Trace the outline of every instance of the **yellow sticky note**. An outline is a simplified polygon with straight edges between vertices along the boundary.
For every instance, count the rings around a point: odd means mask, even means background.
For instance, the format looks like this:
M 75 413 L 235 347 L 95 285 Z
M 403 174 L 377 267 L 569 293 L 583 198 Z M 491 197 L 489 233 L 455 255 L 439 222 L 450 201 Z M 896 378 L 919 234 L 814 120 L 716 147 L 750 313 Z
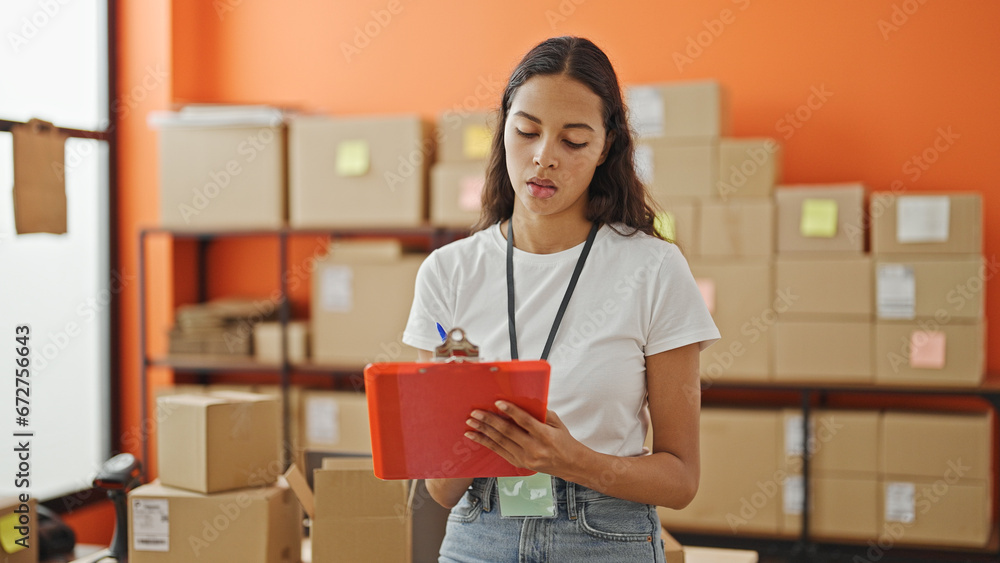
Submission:
M 340 176 L 361 176 L 368 172 L 370 165 L 370 153 L 367 141 L 361 140 L 350 140 L 340 142 L 337 147 L 336 162 L 336 173 Z
M 671 241 L 676 241 L 676 224 L 674 215 L 669 212 L 661 212 L 656 215 L 654 222 L 654 227 L 655 231 L 665 238 Z
M 471 159 L 482 159 L 488 156 L 492 139 L 492 133 L 488 127 L 480 125 L 470 125 L 465 127 L 463 134 L 463 153 L 466 158 Z
M 19 515 L 14 513 L 0 517 L 0 547 L 2 547 L 4 553 L 13 554 L 26 548 L 24 545 L 17 543 L 17 540 L 27 541 L 27 537 L 22 534 L 14 528 L 20 526 Z
M 814 237 L 831 238 L 837 235 L 838 211 L 838 205 L 836 201 L 831 199 L 807 199 L 803 201 L 800 228 L 803 237 Z

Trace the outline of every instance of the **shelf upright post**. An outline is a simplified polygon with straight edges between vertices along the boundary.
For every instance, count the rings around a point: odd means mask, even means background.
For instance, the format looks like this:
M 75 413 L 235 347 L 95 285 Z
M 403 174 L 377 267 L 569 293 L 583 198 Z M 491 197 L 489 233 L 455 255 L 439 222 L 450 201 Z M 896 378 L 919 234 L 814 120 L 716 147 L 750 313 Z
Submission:
M 148 417 L 148 398 L 147 373 L 149 362 L 147 353 L 146 314 L 145 308 L 146 304 L 146 237 L 148 232 L 144 229 L 140 229 L 139 238 L 138 261 L 139 339 L 140 420 L 139 427 L 141 438 L 141 480 L 145 481 L 148 477 L 149 451 L 147 423 Z
M 810 496 L 811 466 L 810 453 L 811 423 L 810 425 L 812 389 L 807 388 L 802 391 L 801 401 L 802 405 L 802 460 L 802 512 L 801 519 L 802 527 L 800 539 L 803 548 L 808 553 L 815 547 L 811 545 L 810 533 L 810 513 L 811 509 Z
M 285 459 L 290 464 L 293 459 L 294 453 L 291 446 L 289 393 L 291 368 L 288 356 L 288 338 L 287 331 L 290 320 L 290 300 L 288 294 L 287 279 L 288 257 L 288 241 L 289 237 L 287 229 L 280 229 L 279 234 L 279 288 L 280 292 L 279 313 L 279 321 L 281 328 L 281 360 L 280 383 L 282 402 L 282 417 L 283 425 L 282 439 L 283 443 L 282 449 L 285 453 Z

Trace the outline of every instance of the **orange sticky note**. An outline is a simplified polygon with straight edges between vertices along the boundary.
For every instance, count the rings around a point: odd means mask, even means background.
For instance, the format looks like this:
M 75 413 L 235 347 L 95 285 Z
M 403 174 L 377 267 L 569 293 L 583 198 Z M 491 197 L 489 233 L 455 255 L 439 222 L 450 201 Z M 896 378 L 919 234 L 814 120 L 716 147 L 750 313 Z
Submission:
M 715 284 L 713 279 L 696 278 L 696 282 L 708 309 L 710 313 L 714 314 L 715 308 Z
M 910 337 L 910 366 L 914 368 L 933 369 L 941 369 L 945 367 L 946 353 L 946 334 L 941 331 L 913 331 Z
M 831 238 L 836 236 L 838 223 L 838 205 L 835 199 L 805 199 L 802 204 L 800 230 L 803 237 L 811 237 Z
M 471 175 L 460 178 L 459 207 L 462 211 L 478 211 L 481 206 L 481 198 L 485 180 L 484 176 Z

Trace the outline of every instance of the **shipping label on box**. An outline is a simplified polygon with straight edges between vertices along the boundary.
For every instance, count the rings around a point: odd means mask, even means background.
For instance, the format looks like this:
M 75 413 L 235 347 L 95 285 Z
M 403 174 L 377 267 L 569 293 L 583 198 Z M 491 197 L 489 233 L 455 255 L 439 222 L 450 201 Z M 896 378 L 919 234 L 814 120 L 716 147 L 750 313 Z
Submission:
M 303 403 L 302 412 L 303 417 L 302 428 L 304 433 L 303 444 L 306 449 L 337 453 L 371 454 L 371 443 L 367 403 L 364 393 L 320 390 L 311 389 L 303 391 L 302 399 Z
M 728 93 L 722 85 L 713 81 L 681 81 L 670 83 L 631 86 L 626 89 L 626 98 L 632 127 L 640 138 L 715 138 L 728 134 L 729 122 Z
M 777 247 L 779 254 L 810 252 L 837 252 L 859 254 L 865 250 L 865 213 L 864 206 L 865 188 L 859 184 L 796 186 L 779 186 L 775 191 L 778 212 Z
M 958 193 L 938 194 L 900 195 L 890 192 L 875 192 L 871 198 L 871 218 L 872 252 L 878 254 L 979 254 L 982 250 L 982 196 L 978 194 L 962 194 Z
M 877 317 L 886 320 L 935 319 L 938 323 L 946 324 L 954 320 L 969 322 L 982 319 L 984 314 L 985 280 L 995 272 L 997 265 L 993 260 L 988 264 L 980 257 L 956 257 L 927 255 L 920 258 L 883 255 L 875 258 Z
M 883 481 L 879 490 L 884 509 L 884 524 L 880 532 L 879 544 L 892 541 L 894 545 L 929 545 L 959 547 L 984 547 L 989 540 L 992 531 L 991 520 L 992 508 L 990 488 L 985 482 L 950 482 L 942 478 L 937 480 L 898 481 L 889 479 Z

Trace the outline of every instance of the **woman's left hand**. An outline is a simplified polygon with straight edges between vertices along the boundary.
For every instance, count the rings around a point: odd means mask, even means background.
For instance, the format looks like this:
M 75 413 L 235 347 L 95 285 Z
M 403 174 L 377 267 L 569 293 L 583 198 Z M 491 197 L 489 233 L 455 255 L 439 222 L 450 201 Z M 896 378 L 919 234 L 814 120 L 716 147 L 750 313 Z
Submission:
M 545 424 L 539 421 L 526 411 L 506 401 L 498 401 L 497 406 L 506 417 L 482 410 L 474 410 L 467 423 L 473 430 L 466 433 L 466 437 L 492 450 L 516 467 L 555 475 L 566 472 L 570 463 L 580 460 L 584 445 L 573 438 L 565 425 L 553 411 L 548 410 Z

